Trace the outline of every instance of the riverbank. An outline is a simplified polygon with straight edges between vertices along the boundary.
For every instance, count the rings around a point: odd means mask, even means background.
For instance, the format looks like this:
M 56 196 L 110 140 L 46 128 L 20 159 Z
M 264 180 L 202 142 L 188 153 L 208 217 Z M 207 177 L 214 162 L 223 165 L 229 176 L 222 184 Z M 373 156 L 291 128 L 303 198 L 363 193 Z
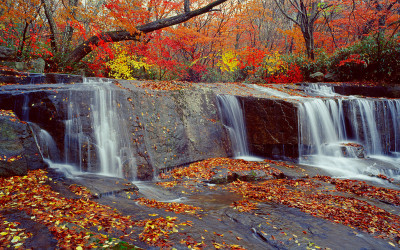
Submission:
M 119 249 L 134 248 L 152 249 L 165 248 L 186 249 L 190 247 L 196 249 L 351 249 L 389 249 L 398 247 L 400 227 L 398 206 L 400 202 L 397 186 L 386 180 L 374 184 L 327 177 L 321 169 L 268 160 L 259 163 L 223 158 L 213 158 L 160 174 L 160 181 L 130 183 L 122 179 L 90 174 L 68 179 L 50 169 L 48 173 L 42 170 L 32 171 L 26 176 L 1 179 L 1 245 L 13 247 L 48 249 L 76 247 L 101 247 Z

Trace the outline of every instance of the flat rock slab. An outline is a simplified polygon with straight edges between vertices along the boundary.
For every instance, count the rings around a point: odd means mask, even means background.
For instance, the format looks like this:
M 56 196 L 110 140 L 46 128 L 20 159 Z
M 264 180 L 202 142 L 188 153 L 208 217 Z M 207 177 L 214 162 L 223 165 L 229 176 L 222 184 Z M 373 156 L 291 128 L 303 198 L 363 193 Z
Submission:
M 92 194 L 96 197 L 100 197 L 106 195 L 111 195 L 129 191 L 137 191 L 138 187 L 133 184 L 129 181 L 125 179 L 115 177 L 111 177 L 93 174 L 84 174 L 86 175 L 81 175 L 72 180 L 75 184 L 88 188 Z
M 86 174 L 78 175 L 72 178 L 65 178 L 65 176 L 49 168 L 49 176 L 54 180 L 48 183 L 54 191 L 59 192 L 63 196 L 67 198 L 78 199 L 81 197 L 76 195 L 68 188 L 72 185 L 76 185 L 84 187 L 88 189 L 92 195 L 92 198 L 100 198 L 104 196 L 123 194 L 127 192 L 131 193 L 137 191 L 138 187 L 127 180 L 122 178 L 105 176 L 96 174 Z

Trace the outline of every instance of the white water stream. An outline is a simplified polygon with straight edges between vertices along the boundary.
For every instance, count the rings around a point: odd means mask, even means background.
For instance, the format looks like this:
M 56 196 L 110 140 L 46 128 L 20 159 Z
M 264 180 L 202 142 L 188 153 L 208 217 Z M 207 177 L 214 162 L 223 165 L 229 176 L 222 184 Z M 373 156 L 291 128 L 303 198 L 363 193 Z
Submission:
M 230 138 L 231 140 L 234 157 L 246 157 L 250 156 L 248 145 L 245 123 L 243 112 L 237 97 L 230 95 L 218 95 L 218 106 L 225 126 L 229 132 Z
M 117 102 L 115 91 L 110 83 L 106 81 L 101 82 L 87 80 L 82 84 L 77 84 L 73 85 L 68 89 L 67 118 L 65 122 L 64 149 L 63 159 L 56 158 L 54 152 L 58 150 L 54 141 L 47 131 L 42 130 L 36 136 L 43 155 L 51 167 L 59 169 L 69 176 L 73 174 L 80 173 L 84 170 L 88 172 L 94 172 L 108 176 L 123 177 L 124 167 L 133 172 L 133 176 L 136 176 L 136 163 L 131 146 L 129 133 L 126 125 L 124 124 L 122 115 L 120 110 L 118 110 L 121 105 Z
M 299 135 L 299 163 L 315 166 L 326 170 L 335 176 L 349 178 L 371 179 L 378 174 L 383 174 L 400 181 L 400 100 L 396 99 L 347 97 L 335 93 L 332 87 L 324 85 L 310 84 L 305 92 L 319 97 L 306 97 L 292 96 L 298 103 Z M 288 98 L 287 94 L 277 90 L 260 87 L 256 87 L 256 89 L 277 97 Z M 357 145 L 363 145 L 364 153 Z

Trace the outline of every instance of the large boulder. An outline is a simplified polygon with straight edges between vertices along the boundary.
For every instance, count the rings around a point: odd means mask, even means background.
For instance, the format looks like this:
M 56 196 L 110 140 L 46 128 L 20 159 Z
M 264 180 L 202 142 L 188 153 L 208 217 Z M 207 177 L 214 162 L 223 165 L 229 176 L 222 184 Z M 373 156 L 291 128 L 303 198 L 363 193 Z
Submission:
M 310 74 L 310 76 L 309 77 L 311 81 L 316 82 L 323 82 L 324 80 L 324 74 L 320 72 L 315 72 L 317 73 Z
M 278 159 L 285 158 L 298 158 L 298 125 L 297 104 L 286 100 L 273 99 L 250 97 L 240 97 L 243 106 L 246 125 L 247 135 L 250 152 L 259 156 L 270 157 Z
M 7 47 L 1 46 L 0 47 L 0 60 L 10 60 L 14 58 L 15 57 L 15 53 L 13 49 Z
M 338 82 L 340 80 L 338 76 L 336 74 L 332 73 L 328 73 L 324 76 L 324 80 L 327 82 Z
M 26 174 L 28 170 L 32 170 L 42 168 L 46 166 L 42 159 L 42 158 L 36 143 L 28 124 L 19 120 L 17 116 L 11 111 L 0 110 L 0 177 L 7 177 L 17 175 L 22 175 Z
M 232 155 L 230 148 L 230 143 L 227 134 L 219 117 L 216 96 L 210 89 L 202 88 L 186 89 L 170 91 L 157 91 L 146 89 L 138 88 L 129 82 L 120 81 L 121 85 L 130 92 L 127 98 L 131 104 L 131 110 L 126 110 L 126 120 L 131 120 L 130 125 L 136 147 L 137 176 L 141 179 L 149 179 L 162 169 L 166 169 L 214 157 L 224 157 Z
M 40 58 L 39 58 L 29 61 L 30 71 L 37 73 L 44 73 L 45 67 L 45 63 L 44 59 Z

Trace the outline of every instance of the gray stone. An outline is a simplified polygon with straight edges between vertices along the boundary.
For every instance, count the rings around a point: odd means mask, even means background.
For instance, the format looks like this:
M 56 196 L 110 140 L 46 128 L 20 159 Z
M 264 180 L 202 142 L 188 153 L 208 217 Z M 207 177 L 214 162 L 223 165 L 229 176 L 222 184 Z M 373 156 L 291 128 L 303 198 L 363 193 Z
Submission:
M 17 175 L 22 175 L 26 174 L 28 170 L 43 168 L 46 166 L 42 159 L 34 138 L 28 124 L 19 120 L 14 114 L 8 111 L 1 110 L 0 117 L 0 177 L 7 177 Z
M 317 73 L 310 74 L 310 76 L 309 76 L 311 81 L 322 82 L 324 81 L 324 74 L 320 72 L 315 72 Z
M 132 118 L 131 125 L 137 150 L 138 177 L 152 170 L 156 172 L 164 169 L 187 164 L 192 162 L 214 157 L 225 157 L 231 155 L 230 147 L 230 143 L 225 130 L 219 118 L 218 109 L 216 105 L 216 96 L 211 90 L 202 88 L 177 90 L 175 91 L 158 91 L 146 90 L 134 87 L 130 82 L 121 82 L 122 86 L 130 90 L 128 99 L 131 100 L 132 109 L 127 114 Z
M 25 71 L 29 68 L 27 63 L 25 62 L 15 62 L 15 69 L 19 71 Z
M 45 59 L 39 58 L 36 59 L 31 61 L 30 61 L 29 65 L 31 69 L 32 72 L 39 73 L 43 73 L 45 69 L 45 64 L 46 64 L 44 60 Z
M 365 158 L 365 151 L 363 146 L 359 144 L 355 143 L 342 143 L 340 146 L 342 153 L 342 154 L 344 157 L 357 158 Z
M 338 76 L 333 73 L 327 73 L 324 77 L 324 81 L 327 82 L 338 82 L 340 80 Z
M 239 176 L 237 173 L 233 172 L 226 168 L 220 167 L 216 167 L 218 168 L 213 169 L 214 174 L 209 181 L 210 183 L 217 184 L 224 184 L 232 182 L 237 180 L 238 178 L 239 180 Z
M 115 195 L 123 193 L 137 191 L 139 190 L 137 186 L 133 184 L 128 180 L 115 177 L 111 177 L 98 175 L 94 174 L 86 174 L 80 176 L 72 181 L 81 186 L 85 186 L 91 193 L 94 198 L 99 198 L 103 196 L 111 195 Z
M 1 46 L 0 47 L 0 60 L 9 60 L 14 58 L 15 57 L 15 53 L 13 49 L 7 47 Z
M 223 184 L 230 183 L 237 180 L 246 181 L 258 181 L 263 180 L 270 179 L 274 178 L 271 175 L 262 170 L 254 170 L 236 171 L 232 171 L 223 166 L 221 166 L 213 169 L 212 171 L 215 173 L 208 182 L 215 184 Z
M 242 102 L 246 125 L 248 143 L 250 152 L 256 155 L 269 157 L 280 158 L 284 157 L 291 158 L 298 158 L 298 127 L 297 104 L 284 100 L 249 97 L 240 97 L 240 101 Z

